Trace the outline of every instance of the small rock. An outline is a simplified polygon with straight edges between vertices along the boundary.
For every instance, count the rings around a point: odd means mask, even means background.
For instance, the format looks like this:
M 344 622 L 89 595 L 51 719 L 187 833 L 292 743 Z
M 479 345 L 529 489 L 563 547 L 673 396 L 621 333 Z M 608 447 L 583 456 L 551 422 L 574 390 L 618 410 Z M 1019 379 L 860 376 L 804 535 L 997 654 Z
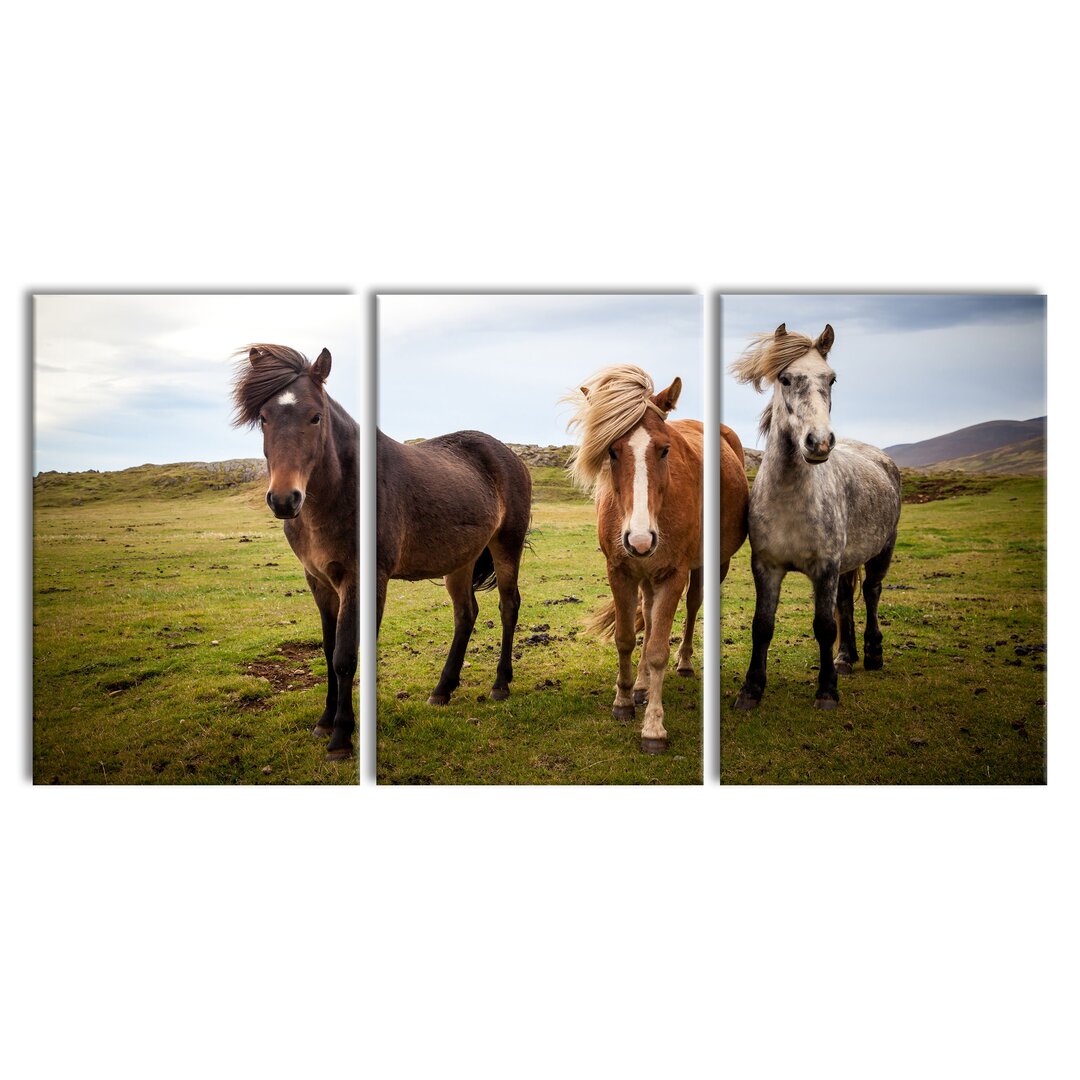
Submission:
M 264 775 L 270 775 L 272 772 L 272 766 L 266 765 L 261 770 Z

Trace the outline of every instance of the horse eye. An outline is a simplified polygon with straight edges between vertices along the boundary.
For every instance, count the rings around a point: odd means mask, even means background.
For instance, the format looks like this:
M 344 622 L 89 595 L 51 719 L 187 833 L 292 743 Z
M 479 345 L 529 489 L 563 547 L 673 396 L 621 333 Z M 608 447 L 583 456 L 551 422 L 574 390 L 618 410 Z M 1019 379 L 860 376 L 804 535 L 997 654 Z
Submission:
M 609 447 L 608 453 L 611 460 L 616 462 L 617 458 L 617 452 L 613 447 Z
M 259 419 L 260 426 L 265 426 L 268 422 L 266 417 L 260 414 Z
M 670 448 L 669 446 L 663 446 L 660 451 L 660 458 L 662 459 L 667 457 L 669 452 Z
M 780 383 L 784 386 L 787 387 L 791 385 L 790 377 L 782 374 L 779 378 Z
M 836 377 L 834 375 L 830 380 L 829 384 L 831 388 L 831 386 L 835 385 L 836 381 Z
M 316 414 L 310 421 L 311 424 L 316 425 L 320 423 L 321 419 L 321 414 Z

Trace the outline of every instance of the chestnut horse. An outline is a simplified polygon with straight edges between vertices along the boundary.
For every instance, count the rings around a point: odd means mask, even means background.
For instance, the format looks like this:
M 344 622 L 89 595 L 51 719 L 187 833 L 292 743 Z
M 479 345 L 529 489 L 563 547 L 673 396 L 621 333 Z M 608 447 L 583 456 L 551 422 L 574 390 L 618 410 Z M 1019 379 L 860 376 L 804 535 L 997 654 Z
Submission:
M 303 568 L 320 614 L 328 680 L 325 708 L 313 731 L 316 736 L 329 737 L 327 759 L 340 760 L 351 758 L 355 724 L 352 691 L 357 664 L 357 631 L 359 428 L 343 407 L 329 397 L 323 387 L 331 368 L 331 354 L 324 347 L 314 364 L 292 348 L 269 344 L 255 344 L 242 349 L 233 389 L 234 425 L 261 426 L 269 476 L 266 501 L 273 514 L 284 522 L 284 534 Z
M 459 683 L 462 664 L 479 610 L 474 591 L 498 586 L 502 634 L 501 653 L 490 698 L 506 700 L 512 675 L 513 640 L 520 604 L 518 576 L 521 557 L 527 541 L 531 512 L 531 474 L 521 459 L 495 437 L 476 431 L 461 431 L 407 446 L 377 432 L 377 621 L 381 625 L 389 579 L 420 580 L 442 577 L 454 606 L 454 636 L 441 676 L 427 702 L 445 706 Z
M 680 396 L 682 382 L 678 377 L 667 389 L 655 394 L 651 377 L 639 367 L 624 365 L 603 369 L 567 399 L 577 406 L 569 426 L 580 431 L 581 439 L 569 465 L 577 483 L 594 492 L 600 547 L 605 555 L 613 600 L 593 616 L 589 627 L 595 631 L 613 631 L 620 662 L 612 714 L 618 719 L 633 719 L 636 704 L 646 704 L 640 747 L 647 753 L 661 753 L 667 746 L 662 697 L 673 621 L 681 597 L 686 593 L 686 624 L 676 666 L 680 675 L 692 676 L 693 628 L 702 597 L 703 428 L 700 421 L 666 421 Z M 635 679 L 631 661 L 639 618 L 645 635 Z
M 748 534 L 748 517 L 749 487 L 745 470 L 745 458 L 741 441 L 734 431 L 726 425 L 720 424 L 721 440 L 721 492 L 720 515 L 721 534 L 720 541 L 721 552 L 720 581 L 724 580 L 727 574 L 731 558 L 744 542 Z

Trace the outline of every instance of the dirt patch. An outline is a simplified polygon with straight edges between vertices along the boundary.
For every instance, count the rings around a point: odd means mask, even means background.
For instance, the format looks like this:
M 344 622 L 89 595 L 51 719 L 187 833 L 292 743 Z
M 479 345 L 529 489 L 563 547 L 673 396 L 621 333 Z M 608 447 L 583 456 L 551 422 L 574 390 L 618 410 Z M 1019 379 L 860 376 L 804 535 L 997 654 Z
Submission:
M 902 502 L 906 504 L 922 504 L 964 495 L 975 495 L 988 493 L 991 489 L 991 485 L 976 480 L 954 475 L 940 476 L 904 473 Z
M 323 679 L 310 671 L 309 661 L 322 653 L 321 647 L 307 642 L 292 641 L 281 644 L 277 650 L 285 659 L 276 656 L 261 658 L 243 666 L 246 674 L 267 680 L 275 693 L 313 688 L 322 685 Z

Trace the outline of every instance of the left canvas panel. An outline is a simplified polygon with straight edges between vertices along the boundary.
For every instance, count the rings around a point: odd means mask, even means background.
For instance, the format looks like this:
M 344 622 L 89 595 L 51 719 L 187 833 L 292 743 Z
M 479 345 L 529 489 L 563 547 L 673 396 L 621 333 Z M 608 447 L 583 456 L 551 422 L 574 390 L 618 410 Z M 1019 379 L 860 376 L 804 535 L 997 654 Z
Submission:
M 355 751 L 361 348 L 356 298 L 340 295 L 41 295 L 34 297 L 33 632 L 33 779 L 40 784 L 356 784 L 358 779 Z

